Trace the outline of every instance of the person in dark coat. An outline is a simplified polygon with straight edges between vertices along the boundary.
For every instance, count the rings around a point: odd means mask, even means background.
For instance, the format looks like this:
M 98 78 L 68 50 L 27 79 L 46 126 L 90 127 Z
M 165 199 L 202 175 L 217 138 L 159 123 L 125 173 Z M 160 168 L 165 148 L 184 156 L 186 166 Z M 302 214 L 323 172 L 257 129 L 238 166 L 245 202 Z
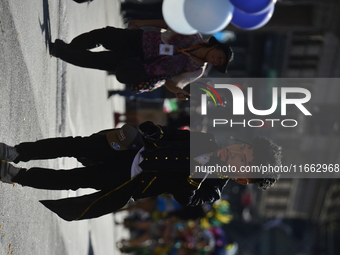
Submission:
M 140 28 L 148 26 L 167 29 L 168 27 L 164 20 L 133 20 L 129 22 L 130 29 L 124 29 L 112 27 L 108 27 L 97 29 L 76 36 L 69 44 L 60 39 L 56 39 L 54 43 L 50 42 L 50 53 L 51 55 L 76 66 L 109 71 L 109 73 L 114 74 L 119 82 L 132 85 L 132 90 L 134 94 L 138 93 L 149 92 L 163 85 L 168 89 L 175 94 L 178 99 L 186 100 L 185 96 L 190 94 L 183 89 L 186 85 L 202 76 L 208 63 L 214 66 L 216 70 L 222 73 L 226 73 L 230 61 L 232 61 L 234 55 L 232 50 L 229 45 L 218 42 L 216 38 L 212 36 L 209 41 L 205 41 L 201 34 L 197 33 L 193 35 L 184 35 L 178 34 L 169 29 L 165 32 L 155 31 L 145 31 Z M 105 51 L 90 51 L 100 45 L 104 47 Z
M 220 199 L 222 190 L 229 180 L 228 176 L 215 176 L 215 178 L 206 178 L 208 174 L 196 173 L 190 168 L 198 164 L 204 164 L 209 161 L 235 165 L 237 167 L 247 164 L 268 164 L 275 165 L 280 164 L 280 148 L 267 139 L 254 139 L 250 145 L 242 144 L 229 146 L 220 150 L 212 134 L 173 129 L 169 127 L 158 126 L 149 121 L 139 125 L 142 135 L 132 126 L 126 125 L 120 129 L 106 130 L 87 137 L 72 137 L 54 138 L 22 143 L 13 147 L 0 143 L 0 173 L 1 181 L 7 183 L 15 183 L 39 189 L 62 190 L 84 188 L 92 188 L 100 190 L 92 194 L 77 197 L 54 200 L 44 200 L 40 202 L 65 220 L 70 221 L 94 218 L 116 211 L 126 205 L 130 199 L 138 199 L 155 196 L 165 193 L 171 193 L 176 201 L 185 206 L 194 206 L 206 203 L 210 203 Z M 50 159 L 59 157 L 75 157 L 80 161 L 85 163 L 85 167 L 66 170 L 57 170 L 34 167 L 28 169 L 16 167 L 7 162 L 25 162 L 36 159 Z M 247 179 L 241 176 L 233 179 L 241 184 L 258 183 L 260 188 L 265 189 L 272 185 L 276 180 L 275 178 L 255 179 Z

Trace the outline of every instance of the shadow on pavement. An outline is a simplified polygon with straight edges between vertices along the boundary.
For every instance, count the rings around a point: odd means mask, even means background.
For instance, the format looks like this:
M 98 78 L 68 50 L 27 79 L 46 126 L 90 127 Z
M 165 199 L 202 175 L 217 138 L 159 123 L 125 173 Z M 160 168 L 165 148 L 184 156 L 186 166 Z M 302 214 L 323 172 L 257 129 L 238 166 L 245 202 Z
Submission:
M 49 7 L 48 0 L 43 0 L 43 24 L 39 18 L 39 23 L 41 30 L 42 34 L 45 34 L 45 46 L 47 50 L 51 41 L 51 37 L 50 20 Z

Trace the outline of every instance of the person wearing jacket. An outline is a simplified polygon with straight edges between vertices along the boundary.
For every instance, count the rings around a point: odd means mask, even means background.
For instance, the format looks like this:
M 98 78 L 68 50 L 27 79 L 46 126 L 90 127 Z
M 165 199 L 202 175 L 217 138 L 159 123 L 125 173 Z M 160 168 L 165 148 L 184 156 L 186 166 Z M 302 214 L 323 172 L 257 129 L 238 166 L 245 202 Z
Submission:
M 168 27 L 164 20 L 132 20 L 129 24 L 130 29 L 124 29 L 112 27 L 107 27 L 93 30 L 75 37 L 69 44 L 60 39 L 56 39 L 54 43 L 50 43 L 50 54 L 71 64 L 81 67 L 105 70 L 116 75 L 117 80 L 122 83 L 131 84 L 133 93 L 139 93 L 151 91 L 160 86 L 164 85 L 180 99 L 184 100 L 190 94 L 182 89 L 184 86 L 202 76 L 206 67 L 207 63 L 212 64 L 217 71 L 224 73 L 227 71 L 228 64 L 233 58 L 233 53 L 230 47 L 226 44 L 218 42 L 215 37 L 210 37 L 209 42 L 205 42 L 201 34 L 197 33 L 193 35 L 182 35 L 169 30 L 165 32 L 155 31 L 143 31 L 140 27 L 150 26 L 167 29 Z M 100 45 L 104 47 L 105 51 L 90 51 Z
M 197 174 L 193 169 L 194 165 L 210 162 L 220 162 L 224 164 L 231 164 L 238 168 L 246 164 L 280 164 L 281 149 L 270 140 L 263 138 L 255 138 L 250 145 L 244 144 L 238 144 L 222 148 L 218 146 L 212 134 L 179 130 L 169 127 L 159 126 L 149 121 L 139 125 L 142 135 L 131 126 L 125 125 L 121 129 L 105 130 L 87 137 L 74 137 L 52 138 L 22 143 L 13 147 L 0 143 L 0 173 L 1 181 L 7 183 L 15 183 L 39 189 L 60 190 L 66 189 L 91 188 L 100 190 L 92 194 L 56 200 L 44 200 L 40 202 L 65 220 L 69 221 L 95 218 L 115 211 L 126 205 L 130 199 L 140 199 L 159 195 L 165 193 L 171 194 L 183 206 L 193 206 L 213 202 L 220 199 L 222 190 L 229 180 L 229 176 L 213 176 L 216 178 L 207 178 L 206 174 Z M 8 162 L 25 162 L 36 159 L 50 159 L 58 157 L 76 157 L 80 162 L 84 162 L 85 167 L 66 170 L 57 170 L 34 167 L 27 169 L 14 166 Z M 256 183 L 263 189 L 270 187 L 276 180 L 275 178 L 249 179 L 242 176 L 233 179 L 241 184 Z

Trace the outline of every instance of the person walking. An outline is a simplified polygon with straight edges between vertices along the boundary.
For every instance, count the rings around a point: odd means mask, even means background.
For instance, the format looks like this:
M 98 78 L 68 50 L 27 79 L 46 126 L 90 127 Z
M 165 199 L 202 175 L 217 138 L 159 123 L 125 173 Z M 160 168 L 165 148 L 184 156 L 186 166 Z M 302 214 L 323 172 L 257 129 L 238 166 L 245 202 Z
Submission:
M 174 32 L 169 29 L 165 32 L 155 31 L 143 31 L 140 27 L 151 26 L 167 29 L 168 27 L 164 20 L 134 20 L 129 23 L 130 29 L 124 29 L 112 27 L 107 27 L 90 31 L 82 34 L 76 37 L 68 44 L 61 40 L 56 38 L 55 42 L 50 44 L 50 54 L 71 64 L 81 67 L 105 70 L 116 75 L 116 77 L 119 82 L 132 85 L 133 93 L 138 93 L 147 92 L 164 85 L 175 94 L 178 99 L 186 100 L 190 93 L 183 90 L 184 86 L 202 76 L 208 63 L 214 66 L 216 70 L 225 73 L 229 63 L 233 58 L 233 53 L 230 47 L 226 44 L 219 43 L 215 37 L 211 37 L 208 42 L 204 41 L 202 35 L 198 33 L 193 35 L 181 35 Z M 106 51 L 89 51 L 101 45 Z
M 54 200 L 44 200 L 40 202 L 65 220 L 69 221 L 95 218 L 118 210 L 127 204 L 130 200 L 156 196 L 165 193 L 171 194 L 177 202 L 184 206 L 194 206 L 213 202 L 220 199 L 221 193 L 230 178 L 241 184 L 257 183 L 260 189 L 267 189 L 276 182 L 277 178 L 272 176 L 258 179 L 250 179 L 241 173 L 231 176 L 216 172 L 207 178 L 207 173 L 195 171 L 195 166 L 201 166 L 218 163 L 224 165 L 230 165 L 239 170 L 242 166 L 264 164 L 277 165 L 281 164 L 281 148 L 266 138 L 256 138 L 249 144 L 237 144 L 223 148 L 218 147 L 212 134 L 173 129 L 169 127 L 159 126 L 147 120 L 139 126 L 142 135 L 132 126 L 126 125 L 119 129 L 101 131 L 88 137 L 69 137 L 44 139 L 33 142 L 24 142 L 13 147 L 0 143 L 0 173 L 1 181 L 5 183 L 16 183 L 38 189 L 61 190 L 84 188 L 93 188 L 100 191 L 84 196 Z M 19 163 L 37 159 L 50 159 L 60 157 L 73 157 L 85 163 L 85 167 L 66 170 L 58 170 L 34 167 L 28 169 L 15 166 L 7 162 Z

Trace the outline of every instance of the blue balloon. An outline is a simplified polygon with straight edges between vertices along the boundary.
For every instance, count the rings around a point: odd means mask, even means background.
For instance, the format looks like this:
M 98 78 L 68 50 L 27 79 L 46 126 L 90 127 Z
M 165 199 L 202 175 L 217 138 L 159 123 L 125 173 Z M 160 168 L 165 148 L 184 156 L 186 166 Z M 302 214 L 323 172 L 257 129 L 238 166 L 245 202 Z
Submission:
M 261 14 L 257 14 L 257 15 L 245 13 L 235 8 L 233 13 L 233 17 L 230 23 L 237 27 L 246 30 L 254 30 L 259 28 L 265 25 L 270 19 L 271 18 L 274 11 L 274 3 L 267 12 Z
M 221 43 L 226 43 L 227 41 L 231 41 L 235 40 L 235 36 L 236 37 L 234 32 L 230 31 L 223 30 L 225 31 L 221 31 L 212 35 L 213 36 L 217 39 L 216 40 L 220 42 Z
M 246 13 L 258 14 L 266 12 L 270 7 L 270 5 L 275 4 L 277 0 L 230 0 L 230 1 L 234 6 L 236 8 Z
M 213 34 L 218 32 L 222 30 L 229 24 L 232 17 L 233 10 L 235 9 L 229 0 L 185 0 L 184 5 L 184 11 L 185 17 L 190 26 L 204 34 Z

